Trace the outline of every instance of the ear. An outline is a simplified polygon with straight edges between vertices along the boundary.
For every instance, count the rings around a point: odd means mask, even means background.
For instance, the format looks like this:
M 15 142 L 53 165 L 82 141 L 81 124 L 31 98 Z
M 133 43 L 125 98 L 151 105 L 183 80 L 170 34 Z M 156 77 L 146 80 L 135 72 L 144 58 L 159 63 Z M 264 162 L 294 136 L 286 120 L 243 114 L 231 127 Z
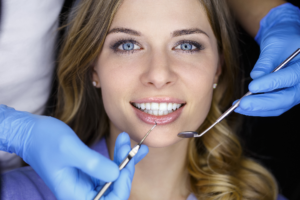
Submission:
M 96 67 L 93 65 L 92 68 L 92 82 L 96 81 L 94 82 L 96 82 L 96 86 L 94 87 L 99 88 L 101 87 L 100 82 L 100 81 Z
M 214 83 L 218 83 L 219 76 L 221 75 L 222 71 L 222 67 L 224 63 L 224 58 L 223 54 L 220 54 L 219 59 L 219 61 L 215 76 L 214 81 Z

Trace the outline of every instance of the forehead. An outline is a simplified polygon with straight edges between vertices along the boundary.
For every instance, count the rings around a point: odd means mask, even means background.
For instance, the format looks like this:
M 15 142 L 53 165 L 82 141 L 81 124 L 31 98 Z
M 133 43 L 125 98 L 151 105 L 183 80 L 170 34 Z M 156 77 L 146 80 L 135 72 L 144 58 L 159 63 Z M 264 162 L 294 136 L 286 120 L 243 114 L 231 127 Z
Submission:
M 163 33 L 170 32 L 169 33 L 177 29 L 181 29 L 200 28 L 204 31 L 209 35 L 213 35 L 205 10 L 203 6 L 199 0 L 124 0 L 118 10 L 114 18 L 112 23 L 111 28 L 120 27 L 124 27 L 140 31 L 142 34 L 157 32 L 155 33 L 165 32 Z

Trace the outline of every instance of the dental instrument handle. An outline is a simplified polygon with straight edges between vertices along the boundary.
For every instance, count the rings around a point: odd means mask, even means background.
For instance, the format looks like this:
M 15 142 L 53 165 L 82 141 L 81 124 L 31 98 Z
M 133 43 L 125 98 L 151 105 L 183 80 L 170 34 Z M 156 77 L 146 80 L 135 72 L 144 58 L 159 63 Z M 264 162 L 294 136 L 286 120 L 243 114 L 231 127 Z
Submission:
M 119 170 L 122 170 L 136 154 L 137 154 L 140 147 L 139 143 L 138 145 L 137 145 L 130 151 L 128 155 L 122 162 L 119 166 Z M 112 183 L 113 182 L 109 182 L 105 184 L 94 199 L 95 200 L 99 200 L 107 190 L 110 186 Z
M 214 123 L 208 128 L 200 134 L 193 134 L 193 137 L 200 137 L 202 136 L 217 124 L 221 121 L 233 111 L 239 106 L 241 99 L 247 96 L 252 95 L 252 94 L 249 90 L 245 95 L 227 110 L 217 119 L 215 123 Z M 294 58 L 300 53 L 300 48 L 299 48 L 283 62 L 270 73 L 276 72 L 281 69 Z M 179 132 L 178 136 L 180 134 Z
M 149 134 L 157 125 L 156 121 L 154 121 L 155 123 L 155 125 L 151 128 L 137 145 L 128 153 L 127 157 L 123 160 L 119 166 L 119 170 L 122 170 L 129 162 L 138 152 L 142 144 L 146 138 Z M 112 183 L 113 182 L 110 182 L 106 183 L 96 196 L 94 199 L 95 200 L 99 200 L 104 194 L 105 193 Z

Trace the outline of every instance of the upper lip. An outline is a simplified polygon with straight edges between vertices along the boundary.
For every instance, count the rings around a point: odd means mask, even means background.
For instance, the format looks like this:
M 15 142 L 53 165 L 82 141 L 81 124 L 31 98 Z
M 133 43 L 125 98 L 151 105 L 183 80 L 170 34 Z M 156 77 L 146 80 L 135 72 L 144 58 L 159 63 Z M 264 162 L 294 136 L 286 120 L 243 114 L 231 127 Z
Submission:
M 143 98 L 135 100 L 130 101 L 130 103 L 148 103 L 152 102 L 157 103 L 172 103 L 185 104 L 186 102 L 180 99 L 171 97 L 146 97 L 148 98 Z

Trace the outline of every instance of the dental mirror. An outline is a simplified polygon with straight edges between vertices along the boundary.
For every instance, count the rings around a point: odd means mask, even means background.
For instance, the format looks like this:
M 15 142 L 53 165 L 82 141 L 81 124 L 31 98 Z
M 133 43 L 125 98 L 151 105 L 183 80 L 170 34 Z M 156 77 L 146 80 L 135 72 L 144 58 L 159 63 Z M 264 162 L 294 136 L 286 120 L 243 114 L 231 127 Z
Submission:
M 177 137 L 185 138 L 200 137 L 210 130 L 211 129 L 217 124 L 221 121 L 233 111 L 238 107 L 242 98 L 253 94 L 249 91 L 242 97 L 233 105 L 220 116 L 213 124 L 200 134 L 196 133 L 198 132 L 190 131 L 186 131 L 178 133 Z M 300 48 L 299 48 L 282 63 L 271 72 L 272 73 L 277 71 L 281 69 L 294 58 L 300 53 Z

